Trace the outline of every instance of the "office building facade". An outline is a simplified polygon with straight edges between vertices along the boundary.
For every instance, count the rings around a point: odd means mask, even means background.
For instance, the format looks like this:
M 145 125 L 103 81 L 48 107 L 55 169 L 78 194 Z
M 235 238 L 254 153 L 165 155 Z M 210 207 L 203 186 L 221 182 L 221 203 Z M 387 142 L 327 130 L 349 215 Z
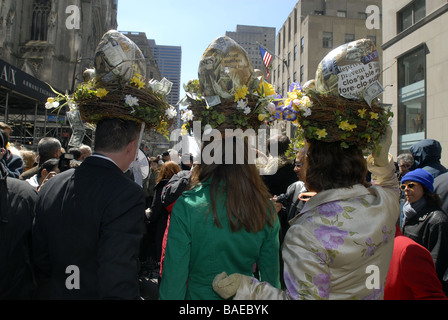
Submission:
M 253 64 L 254 69 L 263 70 L 264 78 L 267 82 L 271 82 L 272 76 L 267 77 L 267 70 L 263 62 L 263 59 L 260 50 L 260 46 L 272 55 L 274 55 L 275 49 L 275 38 L 276 28 L 270 27 L 253 26 L 241 25 L 237 25 L 235 32 L 227 31 L 225 35 L 234 40 L 246 50 Z
M 181 76 L 182 48 L 179 46 L 157 45 L 155 40 L 150 39 L 149 42 L 151 48 L 155 59 L 159 68 L 161 75 L 173 83 L 173 86 L 171 92 L 167 98 L 169 104 L 176 107 L 180 100 Z
M 392 150 L 395 156 L 401 153 L 408 152 L 410 147 L 415 143 L 423 139 L 436 139 L 442 144 L 442 163 L 448 167 L 448 116 L 446 104 L 448 100 L 448 92 L 445 87 L 447 82 L 448 64 L 446 57 L 448 50 L 447 36 L 448 32 L 448 3 L 444 0 L 396 0 L 394 1 L 383 1 L 383 54 L 384 84 L 388 86 L 384 95 L 384 101 L 393 104 L 393 110 L 395 117 L 393 124 L 394 132 Z

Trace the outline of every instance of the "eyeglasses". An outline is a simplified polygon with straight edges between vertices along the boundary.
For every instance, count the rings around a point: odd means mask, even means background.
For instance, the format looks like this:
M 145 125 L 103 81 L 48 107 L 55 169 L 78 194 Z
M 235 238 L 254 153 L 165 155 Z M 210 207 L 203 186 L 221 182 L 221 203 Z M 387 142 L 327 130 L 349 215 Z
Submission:
M 411 183 L 407 184 L 402 184 L 400 187 L 401 190 L 404 191 L 405 191 L 407 188 L 412 189 L 418 184 L 414 183 Z

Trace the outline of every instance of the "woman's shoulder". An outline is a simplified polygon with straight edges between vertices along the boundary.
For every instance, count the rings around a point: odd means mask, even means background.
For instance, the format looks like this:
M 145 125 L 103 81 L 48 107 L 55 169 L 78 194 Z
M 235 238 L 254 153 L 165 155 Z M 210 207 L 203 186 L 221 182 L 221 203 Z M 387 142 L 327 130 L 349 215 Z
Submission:
M 430 220 L 429 220 L 431 224 L 447 223 L 448 225 L 448 216 L 442 209 L 438 208 L 431 211 L 430 216 Z

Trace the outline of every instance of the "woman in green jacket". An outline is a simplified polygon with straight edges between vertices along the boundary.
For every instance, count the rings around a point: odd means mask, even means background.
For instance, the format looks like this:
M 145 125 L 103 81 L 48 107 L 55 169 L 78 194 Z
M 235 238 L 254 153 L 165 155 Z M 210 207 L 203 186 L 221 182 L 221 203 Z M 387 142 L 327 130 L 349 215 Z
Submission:
M 222 158 L 210 164 L 203 163 L 196 167 L 192 177 L 190 190 L 183 193 L 173 208 L 168 235 L 164 266 L 160 287 L 160 299 L 171 300 L 205 300 L 222 299 L 213 291 L 212 284 L 215 275 L 224 269 L 230 274 L 236 272 L 252 276 L 253 266 L 257 262 L 261 280 L 279 288 L 279 223 L 268 190 L 262 181 L 254 164 L 250 160 L 249 149 L 246 139 L 231 137 L 216 141 L 207 146 L 209 151 L 211 146 L 215 154 L 221 154 Z M 235 164 L 241 155 L 236 150 L 244 150 L 244 164 Z M 233 156 L 226 155 L 226 147 L 233 152 Z M 239 149 L 241 143 L 244 143 L 244 149 Z M 230 158 L 233 162 L 229 163 Z

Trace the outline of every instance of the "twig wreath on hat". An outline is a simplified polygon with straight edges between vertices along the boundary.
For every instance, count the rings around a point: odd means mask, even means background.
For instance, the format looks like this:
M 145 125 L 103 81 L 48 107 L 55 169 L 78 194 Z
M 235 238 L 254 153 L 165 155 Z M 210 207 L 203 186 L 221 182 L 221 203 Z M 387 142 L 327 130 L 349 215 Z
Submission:
M 222 36 L 215 39 L 206 50 L 200 62 L 198 75 L 199 79 L 190 80 L 184 87 L 186 95 L 180 104 L 187 107 L 182 113 L 181 117 L 184 123 L 183 130 L 185 134 L 192 129 L 193 121 L 200 121 L 203 129 L 208 125 L 223 132 L 227 129 L 251 129 L 258 130 L 266 121 L 265 116 L 268 105 L 277 101 L 281 98 L 275 91 L 272 85 L 264 81 L 261 71 L 254 70 L 253 64 L 246 51 L 232 39 L 226 36 Z
M 97 47 L 95 57 L 95 68 L 84 71 L 84 81 L 73 94 L 62 94 L 53 90 L 57 96 L 48 99 L 46 109 L 56 109 L 60 111 L 62 107 L 67 106 L 71 112 L 79 112 L 83 121 L 94 125 L 104 118 L 117 118 L 136 121 L 145 124 L 145 129 L 152 129 L 166 137 L 169 133 L 168 129 L 172 125 L 177 114 L 176 109 L 167 103 L 165 97 L 171 91 L 172 83 L 165 79 L 160 82 L 155 80 L 145 81 L 146 75 L 145 59 L 141 51 L 136 44 L 118 31 L 110 30 L 105 34 Z
M 361 39 L 341 46 L 329 53 L 321 62 L 316 73 L 316 79 L 307 82 L 303 87 L 295 82 L 290 86 L 288 94 L 271 114 L 272 120 L 285 120 L 294 123 L 298 128 L 295 139 L 304 141 L 341 142 L 341 147 L 346 148 L 355 146 L 364 151 L 375 151 L 380 140 L 394 115 L 390 110 L 390 105 L 379 103 L 378 96 L 385 92 L 379 81 L 380 73 L 380 65 L 378 53 L 373 42 L 368 39 Z

